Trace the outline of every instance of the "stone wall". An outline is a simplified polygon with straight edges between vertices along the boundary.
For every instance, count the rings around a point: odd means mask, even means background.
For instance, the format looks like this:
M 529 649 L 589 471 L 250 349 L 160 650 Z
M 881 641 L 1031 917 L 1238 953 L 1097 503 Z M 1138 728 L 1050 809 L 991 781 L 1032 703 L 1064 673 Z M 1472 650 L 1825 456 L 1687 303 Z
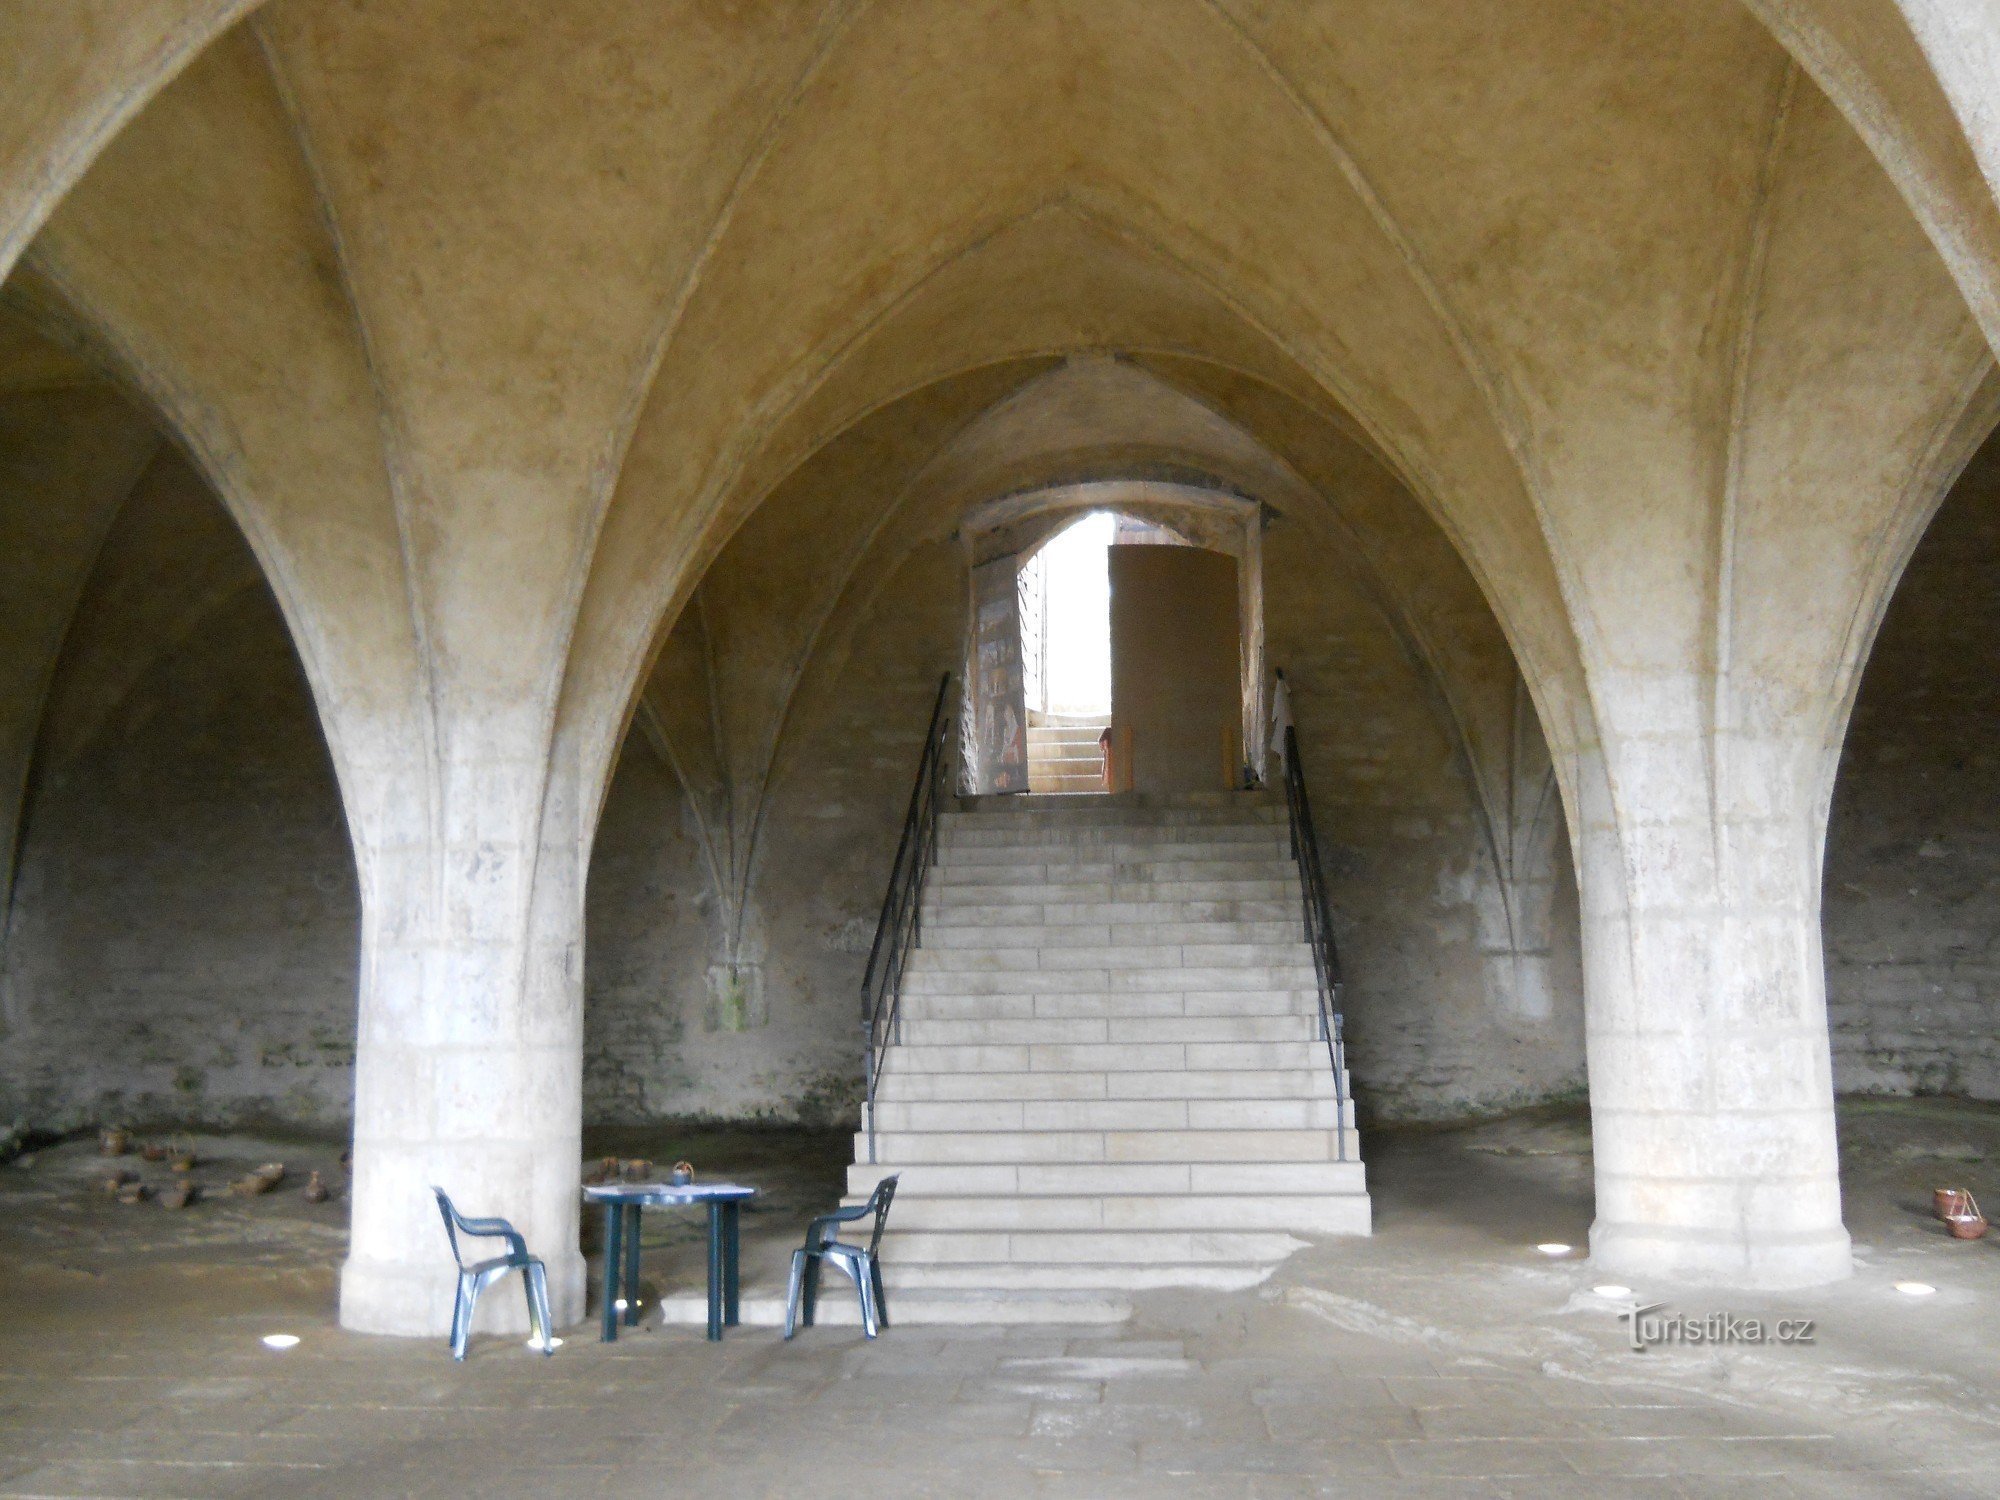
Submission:
M 273 599 L 252 571 L 247 583 L 196 614 L 131 681 L 111 680 L 130 657 L 89 651 L 89 632 L 73 633 L 51 708 L 82 742 L 43 766 L 29 799 L 22 862 L 10 912 L 3 973 L 5 1070 L 0 1070 L 0 1107 L 42 1125 L 67 1126 L 102 1118 L 339 1125 L 351 1115 L 358 897 L 340 798 L 306 684 Z M 100 569 L 84 608 L 126 608 L 139 615 L 132 556 L 111 556 Z M 52 719 L 43 743 L 63 737 Z
M 342 1124 L 350 1111 L 358 900 L 337 790 L 303 676 L 274 602 L 229 520 L 184 470 L 135 494 L 100 557 L 53 690 L 5 950 L 5 1108 L 56 1124 L 105 1117 Z M 957 542 L 937 536 L 858 578 L 824 628 L 793 693 L 754 825 L 753 871 L 738 970 L 747 1004 L 718 1007 L 719 909 L 693 805 L 643 725 L 629 734 L 596 839 L 587 904 L 586 1115 L 604 1123 L 687 1116 L 825 1120 L 851 1115 L 858 1086 L 856 995 L 934 684 L 961 652 L 965 580 Z M 1268 542 L 1272 659 L 1290 667 L 1346 950 L 1356 1079 L 1377 1116 L 1447 1115 L 1574 1091 L 1581 1083 L 1581 1033 L 1572 921 L 1559 941 L 1557 1006 L 1538 1016 L 1510 1003 L 1488 952 L 1493 870 L 1463 764 L 1425 675 L 1363 585 L 1282 524 Z
M 1823 879 L 1827 973 L 1837 1087 L 1850 1092 L 1947 1093 L 2000 1099 L 2000 760 L 2000 443 L 1989 441 L 1954 489 L 1919 544 L 1889 606 L 1860 687 L 1835 789 Z

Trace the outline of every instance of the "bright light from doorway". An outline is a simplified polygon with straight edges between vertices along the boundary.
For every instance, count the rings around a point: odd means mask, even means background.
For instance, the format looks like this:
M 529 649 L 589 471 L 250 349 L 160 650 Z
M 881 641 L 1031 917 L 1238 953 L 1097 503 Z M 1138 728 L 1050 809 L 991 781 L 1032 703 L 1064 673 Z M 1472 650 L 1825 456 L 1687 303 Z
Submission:
M 1111 703 L 1111 682 L 1108 553 L 1117 522 L 1110 513 L 1091 514 L 1062 531 L 1042 549 L 1036 560 L 1045 568 L 1044 594 L 1046 614 L 1046 709 L 1053 714 L 1079 716 L 1108 714 Z

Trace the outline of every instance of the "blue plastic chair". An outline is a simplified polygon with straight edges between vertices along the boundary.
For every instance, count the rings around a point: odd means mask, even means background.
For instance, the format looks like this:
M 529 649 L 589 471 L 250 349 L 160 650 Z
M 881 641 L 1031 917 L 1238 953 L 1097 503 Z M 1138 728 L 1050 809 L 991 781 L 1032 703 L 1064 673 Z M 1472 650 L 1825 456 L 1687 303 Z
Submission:
M 450 1337 L 453 1359 L 464 1361 L 475 1305 L 482 1290 L 515 1269 L 522 1270 L 529 1317 L 536 1344 L 545 1356 L 554 1353 L 544 1262 L 528 1253 L 523 1236 L 507 1221 L 497 1218 L 466 1218 L 455 1207 L 442 1188 L 433 1187 L 459 1272 Z M 466 1265 L 457 1239 L 461 1233 L 470 1237 L 503 1238 L 508 1242 L 507 1254 Z
M 803 1325 L 813 1326 L 817 1300 L 820 1265 L 830 1263 L 853 1280 L 859 1293 L 865 1337 L 872 1339 L 889 1323 L 878 1254 L 879 1246 L 899 1177 L 899 1173 L 881 1179 L 866 1203 L 812 1219 L 804 1246 L 793 1253 L 788 1284 L 785 1339 L 793 1338 L 803 1312 Z M 874 1215 L 874 1225 L 867 1249 L 836 1239 L 839 1227 Z

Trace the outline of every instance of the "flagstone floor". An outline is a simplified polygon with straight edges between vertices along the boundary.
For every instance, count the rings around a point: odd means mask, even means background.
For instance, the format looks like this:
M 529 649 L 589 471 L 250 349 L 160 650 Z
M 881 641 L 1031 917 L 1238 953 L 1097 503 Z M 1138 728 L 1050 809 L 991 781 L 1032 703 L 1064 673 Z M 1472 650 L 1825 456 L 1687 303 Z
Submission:
M 342 1204 L 305 1205 L 292 1190 L 168 1211 L 116 1205 L 88 1185 L 100 1164 L 81 1141 L 0 1173 L 0 1496 L 720 1496 L 1234 1496 L 1989 1497 L 2000 1493 L 2000 1243 L 1955 1243 L 1924 1215 L 1931 1185 L 1990 1186 L 2000 1155 L 2000 1112 L 1945 1102 L 1844 1109 L 1849 1221 L 1859 1246 L 1857 1275 L 1838 1287 L 1777 1298 L 1635 1287 L 1660 1312 L 1816 1319 L 1811 1345 L 1629 1347 L 1626 1325 L 1585 1259 L 1540 1254 L 1537 1242 L 1583 1243 L 1589 1219 L 1588 1133 L 1579 1116 L 1519 1118 L 1474 1129 L 1381 1131 L 1368 1141 L 1379 1223 L 1373 1240 L 1317 1244 L 1248 1293 L 1148 1296 L 1132 1323 L 1108 1330 L 893 1328 L 871 1346 L 852 1328 L 814 1328 L 788 1346 L 770 1329 L 742 1328 L 714 1347 L 696 1329 L 648 1327 L 607 1347 L 584 1325 L 546 1360 L 511 1339 L 483 1338 L 456 1368 L 441 1343 L 348 1336 L 332 1320 Z M 845 1146 L 832 1136 L 723 1134 L 656 1142 L 770 1190 L 745 1230 L 752 1278 L 771 1274 L 813 1207 L 836 1194 Z M 215 1138 L 203 1144 L 220 1172 L 273 1155 L 332 1171 L 332 1146 Z M 670 1289 L 694 1275 L 698 1232 L 664 1225 L 647 1254 L 647 1279 Z M 301 1339 L 282 1354 L 259 1343 L 274 1331 Z M 1938 1288 L 1926 1298 L 1893 1289 L 1916 1279 Z

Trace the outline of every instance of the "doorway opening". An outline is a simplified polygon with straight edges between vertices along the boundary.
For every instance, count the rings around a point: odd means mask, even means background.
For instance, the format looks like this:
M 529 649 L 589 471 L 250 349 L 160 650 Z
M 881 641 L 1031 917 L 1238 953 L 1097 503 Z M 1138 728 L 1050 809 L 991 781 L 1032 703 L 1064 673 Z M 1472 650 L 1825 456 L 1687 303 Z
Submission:
M 1109 512 L 1093 512 L 1070 524 L 1033 552 L 1018 572 L 1018 591 L 1027 728 L 1028 790 L 1037 793 L 1086 793 L 1108 791 L 1107 763 L 1112 717 L 1112 681 L 1109 552 L 1119 520 Z
M 1092 481 L 1006 496 L 974 509 L 960 531 L 968 553 L 969 621 L 961 730 L 961 788 L 968 794 L 1215 791 L 1254 783 L 1262 768 L 1246 750 L 1263 743 L 1261 507 L 1251 498 L 1162 481 Z

